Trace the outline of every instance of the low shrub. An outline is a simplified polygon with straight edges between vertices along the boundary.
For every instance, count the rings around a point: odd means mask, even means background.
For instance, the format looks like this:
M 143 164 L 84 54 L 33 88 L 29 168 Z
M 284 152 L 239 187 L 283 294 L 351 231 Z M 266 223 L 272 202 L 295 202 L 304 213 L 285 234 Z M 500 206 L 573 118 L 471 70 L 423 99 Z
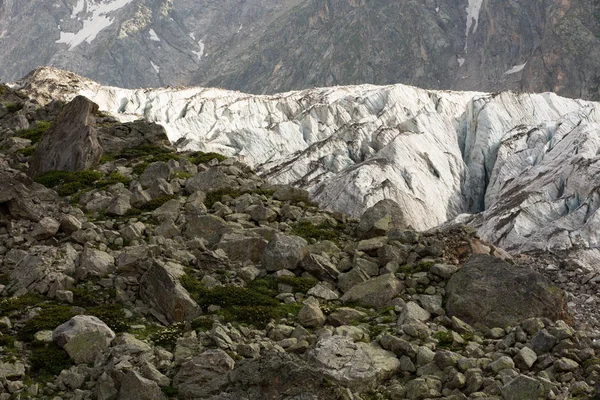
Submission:
M 71 367 L 72 363 L 67 353 L 57 345 L 53 343 L 47 344 L 38 344 L 33 347 L 29 360 L 31 367 L 31 372 L 37 377 L 44 379 L 49 379 L 58 374 L 63 370 Z
M 34 334 L 42 330 L 53 330 L 58 326 L 67 321 L 76 315 L 72 310 L 70 306 L 47 304 L 41 304 L 38 306 L 42 307 L 42 311 L 34 317 L 28 320 L 18 332 L 17 336 L 21 341 L 30 342 L 34 339 Z
M 46 132 L 51 125 L 51 122 L 47 121 L 36 121 L 34 128 L 25 129 L 15 132 L 15 136 L 22 138 L 31 140 L 33 144 L 38 143 L 41 139 L 42 135 Z

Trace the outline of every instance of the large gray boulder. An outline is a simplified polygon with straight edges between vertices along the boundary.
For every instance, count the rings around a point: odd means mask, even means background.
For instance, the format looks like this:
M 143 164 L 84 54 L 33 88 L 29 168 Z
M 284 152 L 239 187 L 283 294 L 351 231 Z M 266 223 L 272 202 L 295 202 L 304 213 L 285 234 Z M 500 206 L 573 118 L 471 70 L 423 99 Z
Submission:
M 323 373 L 338 384 L 357 392 L 363 392 L 374 388 L 380 383 L 394 374 L 400 366 L 399 360 L 394 353 L 384 350 L 377 346 L 361 342 L 355 343 L 350 338 L 339 336 L 332 336 L 320 340 L 309 354 L 309 360 Z
M 82 96 L 77 96 L 66 106 L 43 136 L 30 162 L 29 175 L 35 177 L 52 170 L 75 171 L 90 169 L 97 165 L 102 155 L 103 151 L 98 141 L 95 129 L 95 114 L 98 110 L 98 105 Z
M 489 327 L 504 327 L 513 326 L 529 318 L 538 317 L 545 317 L 555 321 L 561 319 L 572 320 L 567 311 L 564 292 L 553 284 L 546 278 L 532 269 L 509 264 L 492 256 L 484 255 L 478 255 L 471 258 L 463 268 L 451 276 L 446 287 L 447 300 L 446 305 L 446 310 L 450 316 L 455 316 L 472 325 L 483 325 Z
M 235 368 L 235 361 L 224 351 L 220 349 L 212 349 L 194 357 L 189 361 L 183 363 L 179 371 L 175 376 L 173 380 L 173 386 L 178 389 L 179 395 L 183 398 L 205 398 L 213 394 L 219 393 L 221 388 L 227 384 L 227 373 Z
M 0 171 L 0 206 L 5 206 L 8 211 L 8 215 L 17 219 L 22 218 L 38 222 L 43 218 L 52 215 L 59 204 L 60 200 L 59 196 L 54 191 L 34 182 L 24 174 L 13 170 L 8 171 Z
M 140 295 L 143 301 L 150 305 L 160 314 L 156 316 L 164 323 L 182 322 L 191 320 L 199 315 L 200 311 L 199 307 L 179 282 L 179 278 L 185 273 L 181 265 L 170 262 L 162 262 L 156 261 L 149 270 L 145 273 L 140 282 Z
M 363 239 L 367 239 L 379 236 L 385 236 L 392 228 L 405 229 L 408 227 L 404 216 L 404 212 L 396 202 L 390 199 L 385 199 L 380 201 L 365 211 L 361 217 L 357 230 L 358 236 Z
M 267 245 L 264 251 L 262 259 L 262 266 L 268 271 L 291 270 L 295 269 L 300 263 L 309 253 L 308 243 L 302 237 L 279 234 L 276 234 L 273 238 Z
M 190 194 L 199 191 L 207 192 L 215 190 L 231 188 L 236 186 L 236 180 L 226 174 L 219 168 L 211 168 L 207 170 L 199 173 L 193 177 L 187 180 L 185 187 L 186 191 Z
M 145 378 L 135 371 L 128 371 L 125 375 L 121 383 L 121 387 L 117 399 L 120 400 L 162 400 L 167 398 L 162 391 L 156 382 Z
M 221 218 L 214 215 L 197 215 L 193 214 L 188 216 L 188 219 L 184 233 L 189 238 L 202 238 L 207 240 L 211 246 L 219 242 L 219 241 L 224 234 L 232 232 L 230 225 Z
M 392 299 L 401 293 L 405 285 L 392 274 L 386 274 L 366 281 L 358 284 L 349 289 L 340 299 L 344 302 L 357 302 L 365 305 L 379 308 L 389 305 Z
M 85 315 L 78 315 L 56 328 L 52 334 L 52 340 L 66 350 L 72 360 L 77 363 L 93 363 L 96 358 L 106 350 L 116 335 L 105 323 L 96 317 Z

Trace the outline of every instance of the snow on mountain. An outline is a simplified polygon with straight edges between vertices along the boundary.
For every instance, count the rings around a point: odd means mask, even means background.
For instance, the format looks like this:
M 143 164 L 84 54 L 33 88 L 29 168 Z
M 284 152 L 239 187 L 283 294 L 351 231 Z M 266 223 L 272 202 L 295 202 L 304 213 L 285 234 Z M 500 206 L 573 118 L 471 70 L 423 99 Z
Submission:
M 180 148 L 213 151 L 240 158 L 273 182 L 294 184 L 309 189 L 313 198 L 326 208 L 358 215 L 382 198 L 392 198 L 404 207 L 409 224 L 418 229 L 428 229 L 454 218 L 476 226 L 482 237 L 510 250 L 563 249 L 600 246 L 600 127 L 599 103 L 563 98 L 551 93 L 537 94 L 457 92 L 424 90 L 404 85 L 376 86 L 368 85 L 314 89 L 266 96 L 257 96 L 219 89 L 197 88 L 167 88 L 130 90 L 104 86 L 70 73 L 44 67 L 32 73 L 17 85 L 43 103 L 53 98 L 69 99 L 78 94 L 85 95 L 122 120 L 142 118 L 162 124 L 173 142 Z

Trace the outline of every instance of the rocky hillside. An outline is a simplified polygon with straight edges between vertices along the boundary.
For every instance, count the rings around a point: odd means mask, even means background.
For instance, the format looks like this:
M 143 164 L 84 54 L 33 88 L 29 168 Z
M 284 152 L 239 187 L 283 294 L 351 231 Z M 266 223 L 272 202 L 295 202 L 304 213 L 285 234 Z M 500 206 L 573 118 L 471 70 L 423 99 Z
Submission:
M 80 93 L 98 103 L 101 109 L 124 122 L 140 118 L 163 125 L 170 140 L 181 150 L 199 150 L 237 157 L 273 183 L 294 185 L 310 191 L 311 199 L 327 210 L 358 216 L 382 199 L 392 199 L 402 206 L 406 226 L 423 231 L 455 218 L 475 227 L 484 239 L 510 251 L 561 250 L 590 250 L 576 256 L 592 266 L 600 263 L 600 253 L 596 249 L 600 232 L 597 223 L 599 175 L 596 171 L 598 158 L 600 117 L 598 103 L 564 98 L 551 94 L 536 94 L 429 91 L 403 85 L 381 86 L 367 85 L 316 89 L 265 96 L 258 96 L 218 89 L 196 88 L 170 88 L 130 90 L 104 86 L 71 73 L 51 68 L 41 68 L 31 73 L 16 86 L 44 105 L 54 98 L 69 101 Z
M 582 399 L 600 395 L 599 329 L 597 287 L 600 277 L 575 259 L 512 255 L 478 238 L 472 228 L 458 225 L 421 232 L 406 228 L 405 210 L 392 200 L 379 201 L 358 219 L 320 210 L 303 189 L 266 182 L 242 162 L 214 153 L 173 151 L 162 126 L 143 121 L 121 122 L 99 111 L 97 105 L 80 96 L 67 103 L 55 99 L 43 106 L 25 93 L 0 86 L 0 398 L 135 400 L 176 399 L 338 399 L 359 400 L 382 399 Z
M 550 1 L 431 0 L 427 1 L 301 0 L 93 0 L 76 0 L 40 3 L 34 0 L 4 0 L 0 8 L 0 78 L 14 81 L 40 65 L 51 65 L 68 69 L 106 84 L 124 87 L 146 87 L 172 85 L 218 86 L 253 93 L 271 93 L 322 86 L 357 84 L 388 84 L 403 83 L 428 88 L 491 91 L 511 89 L 530 91 L 552 91 L 568 97 L 598 99 L 600 46 L 599 4 L 590 0 Z

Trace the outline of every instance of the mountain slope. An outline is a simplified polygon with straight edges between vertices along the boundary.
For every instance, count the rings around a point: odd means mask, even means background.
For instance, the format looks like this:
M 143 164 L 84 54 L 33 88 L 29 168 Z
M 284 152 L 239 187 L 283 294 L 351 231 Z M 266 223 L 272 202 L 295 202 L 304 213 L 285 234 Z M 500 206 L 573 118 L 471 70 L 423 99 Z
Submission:
M 596 223 L 600 183 L 596 169 L 600 144 L 598 103 L 564 98 L 551 93 L 533 94 L 432 91 L 401 85 L 379 87 L 369 85 L 327 88 L 258 96 L 223 90 L 199 88 L 123 89 L 102 86 L 94 82 L 60 70 L 45 68 L 36 71 L 19 83 L 21 89 L 43 104 L 53 98 L 69 100 L 79 93 L 98 103 L 100 108 L 124 120 L 144 119 L 163 125 L 169 137 L 180 149 L 210 151 L 238 157 L 272 182 L 296 185 L 308 189 L 313 199 L 326 209 L 357 215 L 384 198 L 395 199 L 405 211 L 405 222 L 417 229 L 428 229 L 459 216 L 461 220 L 471 222 L 485 239 L 508 249 L 517 251 L 553 248 L 597 247 L 599 231 Z M 463 213 L 478 214 L 467 218 Z
M 569 97 L 598 99 L 600 47 L 599 5 L 591 0 L 516 2 L 504 2 L 485 0 L 376 1 L 352 0 L 225 0 L 217 2 L 213 0 L 80 0 L 51 4 L 28 1 L 5 0 L 0 6 L 0 78 L 13 81 L 39 65 L 51 65 L 68 69 L 106 84 L 124 87 L 152 87 L 170 85 L 214 86 L 254 93 L 271 93 L 322 86 L 371 83 L 376 84 L 404 83 L 426 88 L 493 91 L 500 90 L 553 91 Z

